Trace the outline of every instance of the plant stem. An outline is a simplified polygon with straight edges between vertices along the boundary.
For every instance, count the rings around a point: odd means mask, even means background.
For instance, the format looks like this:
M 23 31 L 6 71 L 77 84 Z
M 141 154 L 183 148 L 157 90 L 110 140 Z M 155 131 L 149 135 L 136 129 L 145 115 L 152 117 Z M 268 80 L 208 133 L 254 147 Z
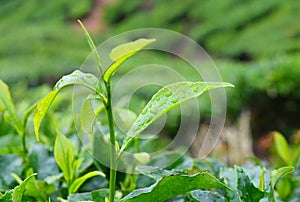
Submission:
M 116 179 L 117 171 L 117 165 L 118 163 L 116 157 L 116 144 L 114 126 L 114 122 L 112 110 L 111 94 L 110 83 L 108 82 L 106 83 L 107 97 L 107 101 L 106 110 L 108 121 L 110 136 L 110 169 L 109 192 L 109 202 L 114 202 L 115 194 Z

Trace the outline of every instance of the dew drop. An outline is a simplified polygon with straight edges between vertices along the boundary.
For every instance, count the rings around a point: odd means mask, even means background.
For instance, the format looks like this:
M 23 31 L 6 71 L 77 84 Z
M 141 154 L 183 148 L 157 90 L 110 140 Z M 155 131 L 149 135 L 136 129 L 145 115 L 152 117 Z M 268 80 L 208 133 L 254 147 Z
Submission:
M 243 169 L 241 168 L 237 168 L 237 171 L 241 173 L 243 173 Z
M 92 74 L 88 74 L 87 73 L 86 78 L 92 78 L 93 75 Z
M 172 92 L 171 91 L 167 91 L 165 94 L 166 97 L 170 97 L 172 94 Z
M 197 92 L 198 91 L 198 87 L 199 86 L 195 85 L 193 90 L 195 91 L 193 92 Z
M 189 83 L 188 86 L 191 88 L 193 85 L 193 83 Z
M 147 110 L 148 109 L 144 108 L 141 113 L 142 115 L 146 114 Z

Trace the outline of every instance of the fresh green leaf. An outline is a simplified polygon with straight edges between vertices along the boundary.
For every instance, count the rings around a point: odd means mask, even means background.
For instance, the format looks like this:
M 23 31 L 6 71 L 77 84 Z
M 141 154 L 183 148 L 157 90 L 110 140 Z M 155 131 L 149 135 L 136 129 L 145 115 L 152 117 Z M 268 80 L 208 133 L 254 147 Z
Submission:
M 21 184 L 15 187 L 13 191 L 12 196 L 13 201 L 20 202 L 18 201 L 22 201 L 23 194 L 26 186 L 30 178 L 36 175 L 37 174 L 33 174 L 31 175 L 24 180 Z
M 0 202 L 14 202 L 12 200 L 12 196 L 13 190 L 8 190 L 10 191 L 6 191 L 3 195 L 0 196 Z
M 99 202 L 105 202 L 105 198 L 108 198 L 109 194 L 109 189 L 101 189 L 99 190 L 98 190 L 91 192 L 92 197 L 94 201 Z
M 264 192 L 260 190 L 256 187 L 254 185 L 251 181 L 249 177 L 241 167 L 235 166 L 235 167 L 237 174 L 238 181 L 237 184 L 238 193 L 240 198 L 243 202 L 249 202 L 258 201 L 264 197 Z
M 144 188 L 133 191 L 122 199 L 121 202 L 136 202 L 140 201 L 147 202 L 152 202 L 155 198 L 155 201 L 159 202 L 160 201 L 164 201 L 168 199 L 188 192 L 193 190 L 202 189 L 217 188 L 221 188 L 230 189 L 229 187 L 221 182 L 216 178 L 210 174 L 206 172 L 202 172 L 191 176 L 187 175 L 178 174 L 172 175 L 166 175 L 164 176 L 154 184 L 148 188 Z
M 110 57 L 114 62 L 105 72 L 103 77 L 106 82 L 109 81 L 110 77 L 114 74 L 120 65 L 130 57 L 132 56 L 149 44 L 155 41 L 155 39 L 146 39 L 142 38 L 135 41 L 122 44 L 116 47 L 111 51 L 110 56 Z
M 73 181 L 73 171 L 74 153 L 73 146 L 70 140 L 67 139 L 63 134 L 59 133 L 58 133 L 55 141 L 54 150 L 54 156 L 57 163 L 60 168 L 63 172 L 64 173 L 64 177 L 68 185 Z
M 81 177 L 76 179 L 69 187 L 69 193 L 75 193 L 79 188 L 86 180 L 95 176 L 101 176 L 105 177 L 105 174 L 103 172 L 97 171 L 93 171 L 91 172 L 90 172 Z
M 219 202 L 226 202 L 225 198 L 219 194 L 218 193 L 214 193 L 210 191 L 209 191 L 196 190 L 191 192 L 191 198 L 197 201 L 204 202 L 202 201 Z
M 51 105 L 57 95 L 59 91 L 60 90 L 56 90 L 54 91 L 53 91 L 48 94 L 38 103 L 36 112 L 35 112 L 33 120 L 34 122 L 34 129 L 37 141 L 41 140 L 40 139 L 39 134 L 39 129 L 42 121 Z
M 56 84 L 53 91 L 48 94 L 38 103 L 36 113 L 35 111 L 34 118 L 34 129 L 36 137 L 36 138 L 39 142 L 39 130 L 41 123 L 47 112 L 54 100 L 58 93 L 64 88 L 68 86 L 78 84 L 76 85 L 81 85 L 89 89 L 94 92 L 96 92 L 96 87 L 98 83 L 98 79 L 92 74 L 86 73 L 84 73 L 78 70 L 77 70 L 72 73 L 66 76 L 62 77 Z M 102 95 L 100 91 L 98 95 Z
M 89 46 L 92 52 L 93 52 L 97 63 L 98 69 L 100 72 L 102 76 L 102 74 L 101 61 L 95 45 L 92 39 L 87 30 L 83 24 L 80 20 L 77 20 L 80 25 L 82 28 L 84 32 L 84 34 L 88 43 Z
M 80 113 L 80 119 L 81 131 L 86 134 L 92 134 L 93 132 L 93 126 L 96 119 L 96 115 L 93 108 L 92 103 L 91 104 L 92 99 L 93 98 L 89 97 L 88 98 L 84 100 L 81 106 Z
M 296 169 L 292 166 L 285 166 L 287 167 L 282 167 L 276 170 L 271 171 L 271 184 L 272 188 L 275 188 L 276 183 L 279 179 L 280 178 L 285 175 L 289 173 L 291 173 Z
M 274 132 L 274 136 L 275 146 L 276 151 L 278 154 L 284 161 L 287 165 L 292 165 L 291 153 L 290 152 L 289 146 L 286 140 L 283 135 L 278 132 Z
M 63 89 L 63 88 L 71 85 L 75 85 L 75 84 L 84 86 L 91 90 L 93 92 L 95 92 L 98 84 L 98 80 L 96 76 L 92 74 L 88 73 L 84 73 L 78 70 L 75 70 L 74 72 L 68 75 L 64 76 L 58 81 L 54 87 L 54 90 L 59 90 Z
M 217 88 L 229 87 L 233 87 L 233 85 L 229 83 L 221 82 L 176 82 L 178 83 L 173 83 L 166 86 L 159 90 L 151 99 L 147 104 L 139 115 L 130 129 L 127 134 L 128 138 L 124 142 L 122 146 L 121 152 L 126 148 L 128 143 L 132 141 L 133 138 L 139 134 L 145 129 L 152 123 L 164 114 L 184 102 L 197 97 L 209 90 Z
M 0 112 L 4 112 L 4 119 L 13 126 L 18 133 L 19 135 L 23 135 L 23 133 L 24 129 L 16 111 L 11 95 L 8 87 L 0 78 Z

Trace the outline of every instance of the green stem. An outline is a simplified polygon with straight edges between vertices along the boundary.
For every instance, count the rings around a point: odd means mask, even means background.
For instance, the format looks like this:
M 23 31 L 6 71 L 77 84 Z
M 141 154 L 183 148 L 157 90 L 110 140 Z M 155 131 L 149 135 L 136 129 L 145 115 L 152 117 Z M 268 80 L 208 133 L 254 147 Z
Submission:
M 110 134 L 110 170 L 109 193 L 109 202 L 114 202 L 115 194 L 116 180 L 117 170 L 117 166 L 118 162 L 116 158 L 116 152 L 117 154 L 116 148 L 116 144 L 114 126 L 114 122 L 112 110 L 111 95 L 110 82 L 106 83 L 107 95 L 107 102 L 106 109 L 108 121 L 109 128 Z

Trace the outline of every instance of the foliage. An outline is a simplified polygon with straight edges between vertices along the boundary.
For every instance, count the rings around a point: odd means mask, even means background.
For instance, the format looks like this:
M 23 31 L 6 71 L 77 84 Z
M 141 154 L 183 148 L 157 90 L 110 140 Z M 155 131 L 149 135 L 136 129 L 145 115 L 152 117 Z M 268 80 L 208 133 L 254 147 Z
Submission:
M 154 1 L 133 1 L 129 4 L 124 0 L 119 0 L 106 9 L 105 18 L 109 25 L 113 25 L 116 32 L 128 31 L 128 30 L 146 27 L 162 27 L 183 33 L 200 43 L 207 51 L 216 55 L 245 58 L 259 58 L 263 56 L 270 56 L 279 53 L 299 51 L 299 39 L 300 27 L 297 19 L 299 18 L 300 4 L 290 0 L 284 1 L 273 0 L 262 3 L 258 0 L 246 1 L 241 2 L 234 0 L 230 0 L 225 2 L 221 0 L 215 1 L 206 1 L 200 2 L 196 0 L 187 0 L 184 4 L 178 0 L 167 1 L 152 0 Z
M 92 4 L 92 0 L 83 0 L 77 1 L 75 5 L 74 2 L 67 0 L 55 0 L 44 4 L 37 0 L 30 0 L 26 1 L 18 0 L 11 1 L 1 1 L 0 5 L 0 45 L 0 65 L 1 67 L 0 72 L 1 76 L 6 82 L 13 81 L 23 78 L 30 78 L 30 82 L 34 83 L 42 77 L 52 77 L 60 74 L 69 72 L 81 63 L 88 51 L 85 47 L 80 35 L 75 32 L 70 26 L 65 26 L 70 19 L 78 18 L 84 16 L 90 11 Z M 14 71 L 10 71 L 13 67 Z

